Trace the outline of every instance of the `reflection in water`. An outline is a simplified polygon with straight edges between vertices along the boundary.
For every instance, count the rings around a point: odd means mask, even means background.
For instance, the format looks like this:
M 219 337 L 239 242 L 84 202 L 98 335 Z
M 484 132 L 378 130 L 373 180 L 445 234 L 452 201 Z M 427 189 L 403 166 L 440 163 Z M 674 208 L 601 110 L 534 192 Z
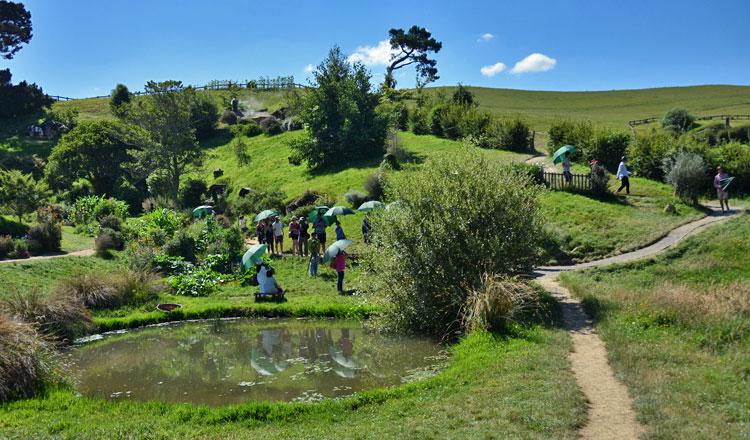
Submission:
M 368 332 L 358 322 L 340 321 L 261 320 L 221 321 L 185 323 L 139 330 L 112 336 L 71 349 L 68 354 L 72 370 L 77 378 L 79 391 L 85 394 L 114 399 L 128 398 L 218 405 L 243 402 L 247 400 L 302 401 L 344 396 L 359 390 L 401 383 L 402 379 L 433 364 L 440 347 L 432 341 L 424 339 L 386 336 Z

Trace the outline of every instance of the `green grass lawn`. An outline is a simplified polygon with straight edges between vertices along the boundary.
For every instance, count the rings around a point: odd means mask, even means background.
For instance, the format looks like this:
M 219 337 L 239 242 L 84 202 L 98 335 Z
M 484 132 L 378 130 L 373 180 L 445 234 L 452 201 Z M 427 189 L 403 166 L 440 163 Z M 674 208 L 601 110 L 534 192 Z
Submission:
M 542 211 L 546 224 L 546 230 L 555 242 L 547 256 L 554 261 L 564 262 L 569 259 L 576 261 L 585 261 L 625 252 L 647 245 L 657 240 L 676 227 L 705 215 L 700 209 L 677 202 L 673 197 L 671 186 L 641 178 L 631 178 L 631 195 L 613 196 L 603 200 L 562 191 L 546 191 L 541 198 Z M 664 207 L 669 203 L 674 204 L 677 210 L 675 214 L 664 213 Z M 613 192 L 619 185 L 619 180 L 612 179 L 610 185 Z
M 94 238 L 81 234 L 76 233 L 73 226 L 63 226 L 62 231 L 62 235 L 61 250 L 66 253 L 78 251 L 86 249 L 90 249 L 94 247 Z
M 580 297 L 595 320 L 596 328 L 606 343 L 614 369 L 630 388 L 640 420 L 647 429 L 645 438 L 671 439 L 698 438 L 740 439 L 750 437 L 750 389 L 747 378 L 750 373 L 750 232 L 750 216 L 743 215 L 724 224 L 713 226 L 655 259 L 607 268 L 562 275 L 562 280 L 575 296 Z

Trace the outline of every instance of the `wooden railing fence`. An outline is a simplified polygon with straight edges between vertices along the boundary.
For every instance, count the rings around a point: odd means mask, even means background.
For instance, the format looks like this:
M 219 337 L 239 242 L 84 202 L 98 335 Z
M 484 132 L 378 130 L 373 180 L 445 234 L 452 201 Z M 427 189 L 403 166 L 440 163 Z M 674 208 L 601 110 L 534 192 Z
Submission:
M 585 192 L 592 191 L 590 174 L 572 174 L 570 182 L 566 181 L 564 175 L 561 173 L 543 171 L 543 179 L 547 187 L 554 190 L 573 190 Z

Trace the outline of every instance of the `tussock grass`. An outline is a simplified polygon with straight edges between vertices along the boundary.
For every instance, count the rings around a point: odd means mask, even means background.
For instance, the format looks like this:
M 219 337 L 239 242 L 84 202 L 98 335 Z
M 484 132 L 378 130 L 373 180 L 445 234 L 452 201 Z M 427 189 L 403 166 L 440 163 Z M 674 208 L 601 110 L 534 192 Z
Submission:
M 149 271 L 133 270 L 126 270 L 120 273 L 111 274 L 93 273 L 80 275 L 62 280 L 54 291 L 54 296 L 69 296 L 77 299 L 89 309 L 111 309 L 126 305 L 141 305 L 155 300 L 164 286 L 162 279 Z
M 530 284 L 508 276 L 488 274 L 484 273 L 479 288 L 471 289 L 461 310 L 461 326 L 468 332 L 479 330 L 500 331 L 506 328 L 508 323 L 516 321 L 522 314 L 538 305 L 538 292 Z
M 63 342 L 69 342 L 91 330 L 92 324 L 90 313 L 80 301 L 79 299 L 68 295 L 54 295 L 43 297 L 35 291 L 25 292 L 16 291 L 2 300 L 0 304 L 0 310 L 9 316 L 34 325 L 40 332 Z
M 0 314 L 0 403 L 14 399 L 30 397 L 45 386 L 45 382 L 53 380 L 57 374 L 58 361 L 56 353 L 50 342 L 39 334 L 32 325 Z

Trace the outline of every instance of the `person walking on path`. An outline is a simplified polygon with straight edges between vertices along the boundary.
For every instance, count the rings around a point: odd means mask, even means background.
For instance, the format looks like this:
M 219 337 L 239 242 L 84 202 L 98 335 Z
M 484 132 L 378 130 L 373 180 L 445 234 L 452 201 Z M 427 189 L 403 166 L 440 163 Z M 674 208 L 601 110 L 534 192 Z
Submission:
M 307 222 L 305 217 L 301 217 L 299 223 L 300 229 L 299 252 L 299 256 L 308 256 L 308 241 L 310 237 L 309 232 L 309 225 Z
M 368 215 L 363 216 L 362 225 L 362 232 L 363 238 L 365 243 L 368 244 L 371 242 L 370 235 L 371 230 L 371 226 Z
M 300 225 L 296 216 L 293 216 L 290 223 L 288 227 L 289 229 L 289 235 L 292 240 L 292 250 L 291 248 L 292 255 L 296 255 L 299 250 Z M 301 256 L 301 252 L 298 254 Z
M 344 231 L 339 221 L 336 221 L 335 232 L 336 236 L 336 240 L 345 240 L 346 238 Z
M 283 230 L 283 224 L 278 216 L 276 216 L 272 225 L 273 229 L 273 233 L 275 241 L 277 255 L 281 255 L 283 252 L 283 237 L 284 239 Z
M 313 225 L 314 231 L 317 236 L 320 243 L 322 249 L 325 249 L 326 241 L 326 224 L 322 216 L 318 216 Z
M 617 178 L 621 180 L 621 186 L 617 189 L 616 193 L 620 193 L 623 188 L 626 189 L 626 194 L 630 194 L 629 176 L 631 173 L 627 169 L 627 160 L 625 156 L 623 156 L 617 170 Z
M 571 183 L 572 179 L 571 169 L 571 165 L 570 161 L 569 154 L 567 151 L 563 156 L 562 164 L 563 170 L 563 176 L 566 182 Z
M 318 233 L 313 232 L 310 245 L 309 275 L 315 277 L 318 273 L 318 263 L 319 259 L 320 243 L 318 239 Z
M 728 199 L 729 195 L 726 186 L 728 182 L 725 180 L 729 179 L 729 175 L 723 170 L 721 166 L 717 166 L 717 173 L 714 179 L 713 184 L 717 192 L 717 196 L 719 200 L 721 208 L 723 213 L 730 210 L 728 203 Z
M 344 294 L 343 285 L 345 268 L 346 252 L 340 250 L 336 256 L 331 263 L 331 267 L 336 270 L 337 274 L 337 289 L 339 294 Z

